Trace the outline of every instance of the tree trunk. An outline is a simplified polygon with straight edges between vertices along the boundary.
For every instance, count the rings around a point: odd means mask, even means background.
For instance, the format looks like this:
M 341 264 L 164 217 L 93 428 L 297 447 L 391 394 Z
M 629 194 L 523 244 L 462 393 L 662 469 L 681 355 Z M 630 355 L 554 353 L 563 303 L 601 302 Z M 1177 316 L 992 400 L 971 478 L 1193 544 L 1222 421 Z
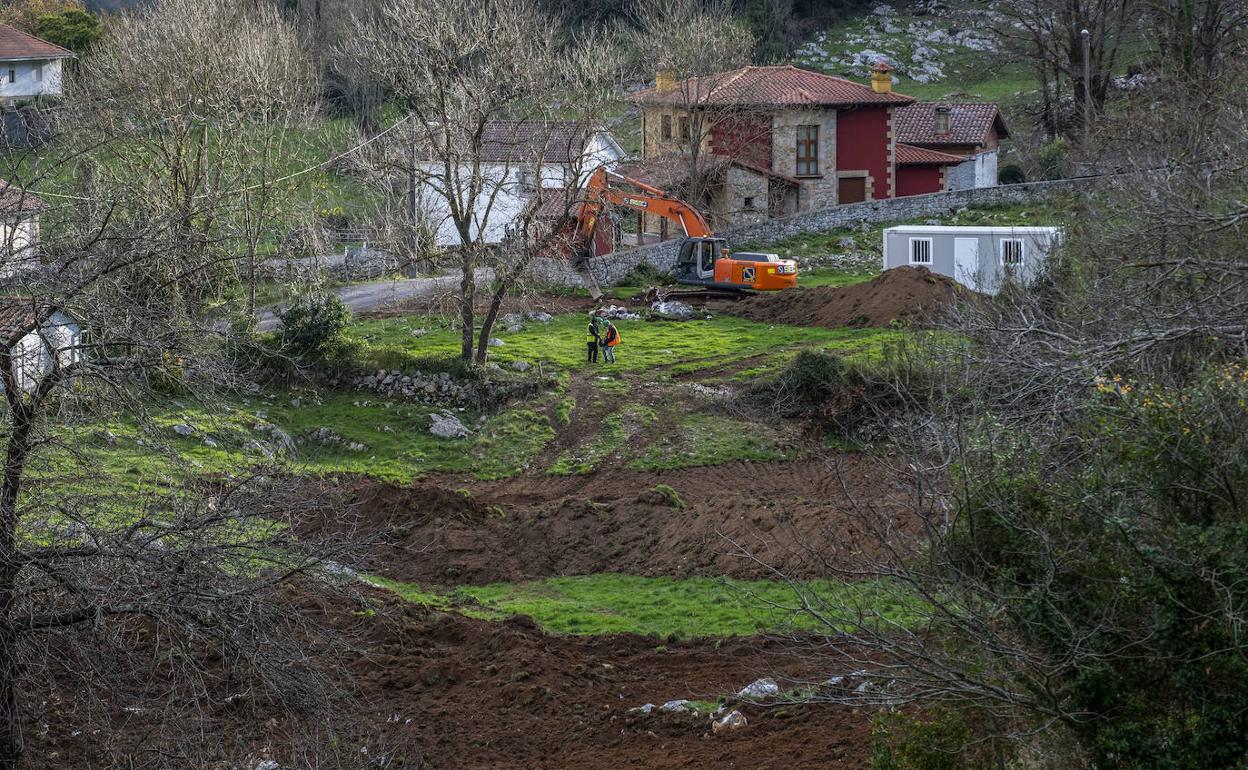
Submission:
M 496 283 L 492 292 L 491 302 L 483 318 L 479 338 L 476 360 L 477 364 L 483 364 L 487 361 L 489 337 L 506 293 L 508 285 L 507 281 L 503 280 Z
M 461 290 L 461 323 L 462 327 L 461 344 L 461 359 L 466 362 L 473 361 L 474 343 L 475 311 L 474 307 L 475 291 L 475 261 L 474 246 L 463 240 Z
M 12 431 L 8 441 L 0 497 L 0 770 L 11 770 L 17 767 L 22 751 L 20 724 L 16 694 L 19 670 L 17 629 L 11 625 L 20 567 L 16 545 L 16 531 L 18 524 L 17 505 L 29 449 L 32 419 L 25 409 L 15 408 L 10 400 Z

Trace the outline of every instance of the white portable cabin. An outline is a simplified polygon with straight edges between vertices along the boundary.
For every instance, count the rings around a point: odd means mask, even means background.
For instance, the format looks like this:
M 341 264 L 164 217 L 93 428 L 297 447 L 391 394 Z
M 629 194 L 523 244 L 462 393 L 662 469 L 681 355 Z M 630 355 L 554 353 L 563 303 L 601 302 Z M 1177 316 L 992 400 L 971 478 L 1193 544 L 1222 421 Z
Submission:
M 921 266 L 950 277 L 967 287 L 983 293 L 996 294 L 1006 276 L 1025 284 L 1034 278 L 1045 259 L 1060 241 L 1061 231 L 1055 227 L 903 226 L 884 229 L 883 238 L 883 270 L 904 266 Z

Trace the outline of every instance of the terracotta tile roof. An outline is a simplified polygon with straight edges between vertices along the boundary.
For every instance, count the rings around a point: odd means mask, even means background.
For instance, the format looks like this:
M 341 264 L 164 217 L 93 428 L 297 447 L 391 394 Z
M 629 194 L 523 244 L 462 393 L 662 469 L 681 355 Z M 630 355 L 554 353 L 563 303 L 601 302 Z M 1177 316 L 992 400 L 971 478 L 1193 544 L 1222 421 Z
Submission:
M 576 122 L 508 121 L 495 121 L 486 125 L 482 138 L 481 160 L 490 162 L 536 161 L 539 157 L 544 163 L 565 164 L 574 164 L 581 160 L 587 143 L 600 129 Z
M 934 150 L 898 143 L 895 147 L 895 160 L 897 165 L 954 165 L 962 163 L 966 158 Z
M 11 341 L 33 330 L 37 326 L 36 302 L 32 297 L 10 296 L 0 296 L 0 340 Z
M 977 145 L 985 143 L 990 131 L 995 125 L 999 138 L 1009 137 L 1008 130 L 996 104 L 988 103 L 953 103 L 944 105 L 950 107 L 950 131 L 943 134 L 935 134 L 935 121 L 936 109 L 941 103 L 919 102 L 896 109 L 893 118 L 897 141 L 910 144 L 929 145 Z
M 7 60 L 15 60 L 68 58 L 75 56 L 71 51 L 6 25 L 0 25 L 0 61 Z
M 629 98 L 641 104 L 672 105 L 696 104 L 702 106 L 781 107 L 847 107 L 876 104 L 887 105 L 906 105 L 914 101 L 912 97 L 897 93 L 876 93 L 868 86 L 852 81 L 788 65 L 780 66 L 751 66 L 711 76 L 690 78 L 678 83 L 673 91 L 661 91 L 651 88 L 633 93 Z
M 3 179 L 0 179 L 0 212 L 35 212 L 46 208 L 47 204 L 33 194 Z
M 530 204 L 537 207 L 533 215 L 537 219 L 562 219 L 565 215 L 573 217 L 579 216 L 580 208 L 583 202 L 584 188 L 564 187 L 566 188 L 542 188 L 540 204 L 536 195 L 531 199 Z

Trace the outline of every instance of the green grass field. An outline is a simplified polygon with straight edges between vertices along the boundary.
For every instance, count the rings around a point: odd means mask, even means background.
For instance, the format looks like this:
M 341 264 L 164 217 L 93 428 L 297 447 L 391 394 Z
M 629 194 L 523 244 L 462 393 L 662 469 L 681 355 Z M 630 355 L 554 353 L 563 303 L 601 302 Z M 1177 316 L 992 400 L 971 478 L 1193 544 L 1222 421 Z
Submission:
M 616 366 L 599 366 L 599 375 L 610 378 L 623 373 L 646 373 L 651 379 L 664 373 L 681 374 L 728 365 L 744 359 L 770 355 L 802 347 L 816 347 L 853 354 L 878 347 L 897 336 L 895 331 L 875 329 L 834 329 L 761 324 L 725 315 L 706 320 L 676 321 L 617 321 L 621 336 Z M 417 368 L 431 360 L 453 357 L 459 350 L 459 332 L 450 329 L 433 327 L 437 320 L 419 316 L 360 321 L 348 328 L 348 336 L 366 349 L 366 360 L 378 362 L 378 368 Z M 522 332 L 497 334 L 504 344 L 490 349 L 490 360 L 505 365 L 514 361 L 524 361 L 558 369 L 583 368 L 585 314 L 564 314 L 547 324 L 528 323 Z
M 547 579 L 524 583 L 458 587 L 444 591 L 376 578 L 369 579 L 410 601 L 485 619 L 500 619 L 513 615 L 527 615 L 549 632 L 585 635 L 628 633 L 676 639 L 741 636 L 763 633 L 833 630 L 802 609 L 796 593 L 787 584 L 775 581 L 746 581 L 710 578 L 643 577 L 608 573 Z M 917 623 L 916 600 L 906 597 L 897 587 L 871 582 L 848 583 L 826 580 L 801 584 L 805 590 L 843 611 L 866 604 L 880 610 L 889 621 L 904 627 Z

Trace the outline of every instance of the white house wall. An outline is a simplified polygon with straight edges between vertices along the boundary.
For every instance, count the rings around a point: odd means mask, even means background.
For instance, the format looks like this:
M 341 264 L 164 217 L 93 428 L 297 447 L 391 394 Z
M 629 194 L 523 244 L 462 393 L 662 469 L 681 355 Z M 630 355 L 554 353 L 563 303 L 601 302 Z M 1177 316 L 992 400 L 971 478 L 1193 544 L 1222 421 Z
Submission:
M 949 166 L 947 170 L 948 190 L 960 190 L 996 186 L 998 182 L 998 151 L 994 149 L 981 152 L 969 157 L 963 162 L 955 166 Z
M 29 217 L 18 221 L 0 222 L 0 278 L 11 278 L 37 266 L 39 231 L 38 218 Z
M 480 173 L 483 179 L 482 191 L 475 203 L 474 224 L 469 231 L 474 239 L 483 231 L 485 243 L 494 244 L 503 241 L 533 195 L 533 188 L 538 182 L 536 165 L 500 164 L 482 164 Z M 461 246 L 459 233 L 451 218 L 444 181 L 442 163 L 429 162 L 417 166 L 424 182 L 418 182 L 418 206 L 436 229 L 436 243 L 440 246 Z M 586 146 L 580 168 L 542 164 L 540 186 L 547 189 L 560 189 L 573 184 L 581 187 L 592 172 L 602 165 L 614 168 L 623 156 L 618 144 L 608 136 L 597 133 Z M 471 165 L 465 164 L 460 167 L 460 187 L 466 188 L 472 173 Z
M 0 99 L 15 100 L 46 96 L 54 96 L 62 94 L 62 61 L 57 59 L 0 62 Z M 15 82 L 10 82 L 10 70 L 13 74 Z
M 13 349 L 13 371 L 18 384 L 23 391 L 30 392 L 37 388 L 42 377 L 52 370 L 54 355 L 63 368 L 82 360 L 83 354 L 80 348 L 82 342 L 80 328 L 64 314 L 58 312 L 53 314 L 42 326 L 42 333 L 32 332 L 21 339 Z

